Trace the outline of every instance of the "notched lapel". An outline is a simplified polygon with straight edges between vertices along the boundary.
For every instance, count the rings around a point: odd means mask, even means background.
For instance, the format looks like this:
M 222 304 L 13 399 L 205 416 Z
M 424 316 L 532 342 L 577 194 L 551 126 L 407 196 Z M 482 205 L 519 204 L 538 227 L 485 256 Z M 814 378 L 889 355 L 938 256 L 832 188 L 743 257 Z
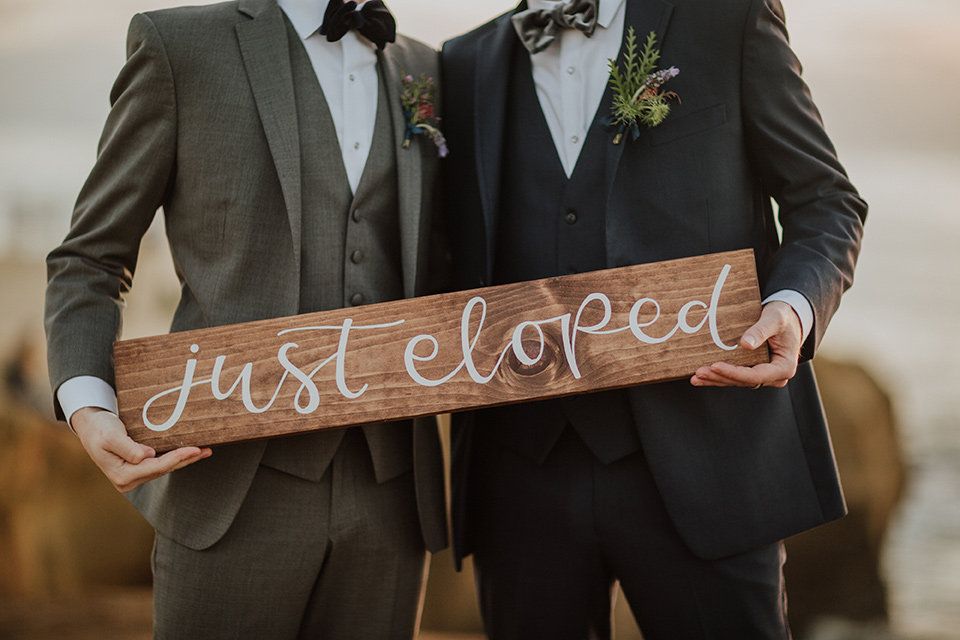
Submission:
M 402 75 L 414 71 L 407 68 L 405 53 L 401 45 L 395 44 L 377 52 L 379 66 L 384 74 L 394 139 L 398 184 L 399 219 L 401 239 L 401 257 L 405 297 L 412 297 L 416 292 L 416 286 L 419 246 L 424 218 L 422 214 L 423 187 L 422 182 L 422 158 L 416 140 L 407 150 L 402 147 L 406 124 L 401 105 Z
M 659 48 L 662 48 L 667 35 L 667 31 L 674 6 L 665 0 L 626 0 L 626 11 L 622 41 L 626 40 L 626 31 L 632 26 L 635 31 L 638 43 L 645 42 L 648 32 L 655 31 Z M 611 140 L 607 146 L 606 163 L 606 191 L 609 203 L 613 185 L 625 147 L 634 142 L 625 136 L 620 144 L 614 145 Z M 623 45 L 618 55 L 617 62 L 622 68 L 624 54 Z M 605 95 L 604 104 L 608 109 L 612 99 L 608 100 Z M 607 92 L 611 90 L 608 85 Z
M 487 258 L 487 282 L 490 278 L 494 254 L 500 189 L 501 165 L 503 149 L 503 132 L 505 127 L 511 56 L 519 41 L 510 19 L 514 11 L 501 16 L 495 28 L 481 38 L 477 45 L 477 66 L 474 98 L 474 130 L 477 168 L 482 209 L 485 221 Z M 517 10 L 526 7 L 523 2 Z
M 639 36 L 648 32 L 653 29 L 657 35 L 658 47 L 662 48 L 667 36 L 668 28 L 674 5 L 664 0 L 646 0 L 639 2 L 628 0 L 628 6 L 627 21 L 631 19 L 630 5 L 638 5 L 633 8 L 637 13 L 637 23 L 635 27 Z M 646 32 L 641 31 L 646 28 Z
M 280 181 L 290 224 L 294 249 L 301 247 L 301 176 L 299 131 L 285 19 L 278 5 L 264 0 L 243 0 L 239 9 L 254 19 L 237 25 L 236 30 L 241 52 L 259 114 Z M 300 268 L 300 251 L 294 250 L 297 273 Z

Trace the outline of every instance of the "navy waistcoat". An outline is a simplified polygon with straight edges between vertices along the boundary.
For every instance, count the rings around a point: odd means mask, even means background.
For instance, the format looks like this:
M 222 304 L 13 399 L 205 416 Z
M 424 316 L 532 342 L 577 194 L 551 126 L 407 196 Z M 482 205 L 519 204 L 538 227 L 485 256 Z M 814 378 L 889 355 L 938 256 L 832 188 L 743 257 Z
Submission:
M 500 204 L 493 269 L 494 285 L 604 269 L 606 265 L 605 238 L 606 233 L 605 154 L 611 139 L 597 123 L 610 107 L 609 90 L 605 95 L 585 141 L 572 176 L 566 176 L 536 94 L 529 56 L 523 47 L 516 47 L 512 62 L 503 155 Z M 477 416 L 483 430 L 510 447 L 541 462 L 545 458 L 567 424 L 571 425 L 599 459 L 607 463 L 639 450 L 640 444 L 625 391 L 612 391 L 489 409 Z

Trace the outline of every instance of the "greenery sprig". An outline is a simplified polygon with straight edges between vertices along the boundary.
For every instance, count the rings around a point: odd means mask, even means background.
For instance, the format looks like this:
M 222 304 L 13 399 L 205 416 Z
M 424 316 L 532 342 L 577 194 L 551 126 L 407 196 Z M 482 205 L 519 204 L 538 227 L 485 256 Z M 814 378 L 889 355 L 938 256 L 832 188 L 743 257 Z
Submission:
M 614 144 L 619 144 L 626 130 L 631 131 L 632 138 L 636 139 L 639 135 L 638 122 L 654 128 L 666 118 L 670 111 L 669 100 L 675 98 L 679 101 L 679 96 L 672 92 L 661 92 L 660 88 L 663 83 L 679 74 L 679 70 L 675 66 L 657 72 L 657 63 L 660 58 L 660 52 L 656 45 L 656 34 L 652 31 L 648 34 L 643 51 L 638 56 L 636 35 L 634 29 L 630 27 L 627 34 L 624 56 L 624 69 L 622 73 L 615 60 L 609 58 L 610 79 L 614 92 L 611 120 L 616 129 Z

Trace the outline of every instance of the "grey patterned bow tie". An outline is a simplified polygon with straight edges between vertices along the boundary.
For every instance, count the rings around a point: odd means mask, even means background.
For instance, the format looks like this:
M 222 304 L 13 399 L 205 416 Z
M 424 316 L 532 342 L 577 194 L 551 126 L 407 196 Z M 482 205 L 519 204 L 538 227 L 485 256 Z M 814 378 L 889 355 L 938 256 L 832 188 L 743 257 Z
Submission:
M 567 2 L 562 2 L 550 10 L 539 10 L 529 9 L 518 13 L 512 17 L 512 22 L 517 33 L 524 45 L 531 54 L 535 54 L 547 48 L 558 36 L 562 28 L 575 28 L 588 37 L 592 36 L 597 24 L 598 0 L 571 0 Z

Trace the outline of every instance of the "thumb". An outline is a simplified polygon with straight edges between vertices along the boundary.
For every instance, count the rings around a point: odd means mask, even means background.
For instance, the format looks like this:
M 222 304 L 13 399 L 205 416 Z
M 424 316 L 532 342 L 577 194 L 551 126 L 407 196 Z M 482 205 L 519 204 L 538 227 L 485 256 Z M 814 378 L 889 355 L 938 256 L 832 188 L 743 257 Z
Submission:
M 754 350 L 760 346 L 769 339 L 772 334 L 772 326 L 770 322 L 765 321 L 765 319 L 762 315 L 761 318 L 743 334 L 740 341 L 740 345 L 747 350 Z
M 138 443 L 132 439 L 125 433 L 115 436 L 110 444 L 110 449 L 118 456 L 127 462 L 134 464 L 138 464 L 145 459 L 155 457 L 156 453 L 153 449 L 145 445 Z

